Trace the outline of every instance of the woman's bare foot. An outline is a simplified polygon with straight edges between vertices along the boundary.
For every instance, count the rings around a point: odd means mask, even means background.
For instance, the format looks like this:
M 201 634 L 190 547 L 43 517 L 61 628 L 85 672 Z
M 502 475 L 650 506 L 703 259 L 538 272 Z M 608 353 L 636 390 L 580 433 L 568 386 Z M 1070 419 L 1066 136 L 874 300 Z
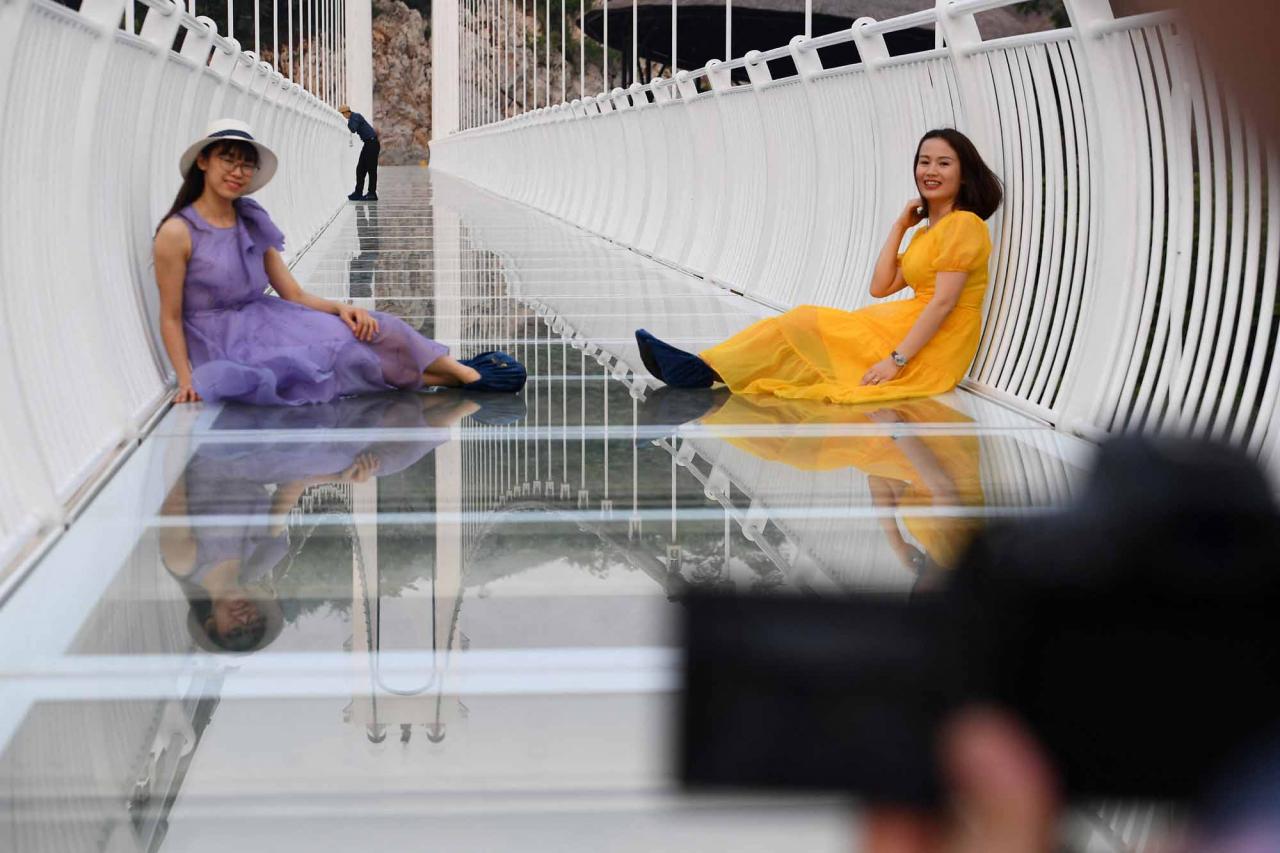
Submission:
M 424 385 L 428 387 L 456 387 L 480 380 L 480 373 L 474 369 L 461 364 L 450 356 L 443 356 L 428 365 L 423 374 Z
M 434 427 L 446 427 L 458 424 L 463 418 L 481 409 L 480 404 L 461 395 L 445 394 L 422 394 L 423 416 L 428 425 Z

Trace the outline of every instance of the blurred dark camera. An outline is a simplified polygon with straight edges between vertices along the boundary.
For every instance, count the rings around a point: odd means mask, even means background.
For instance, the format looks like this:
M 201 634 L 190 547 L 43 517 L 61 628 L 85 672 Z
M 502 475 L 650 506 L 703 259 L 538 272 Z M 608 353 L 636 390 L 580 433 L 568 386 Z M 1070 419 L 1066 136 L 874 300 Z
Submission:
M 860 595 L 841 598 L 769 597 L 695 597 L 685 609 L 686 672 L 681 712 L 681 767 L 686 784 L 701 787 L 825 789 L 852 792 L 874 802 L 934 806 L 942 799 L 935 760 L 937 731 L 953 713 L 970 704 L 998 704 L 1019 714 L 1055 761 L 1069 796 L 1188 800 L 1227 763 L 1239 761 L 1280 733 L 1280 581 L 1280 522 L 1269 483 L 1252 460 L 1229 448 L 1200 442 L 1122 438 L 1101 447 L 1088 484 L 1071 508 L 987 528 L 941 590 L 913 596 Z

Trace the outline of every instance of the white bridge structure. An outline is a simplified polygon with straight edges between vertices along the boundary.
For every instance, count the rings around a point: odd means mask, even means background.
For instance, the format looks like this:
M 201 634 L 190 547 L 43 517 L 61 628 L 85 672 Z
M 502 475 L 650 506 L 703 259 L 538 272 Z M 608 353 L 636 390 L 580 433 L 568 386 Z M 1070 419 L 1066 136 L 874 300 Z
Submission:
M 373 112 L 368 4 L 301 0 L 279 3 L 275 15 L 300 39 L 288 77 L 249 51 L 196 8 L 169 0 L 146 0 L 146 15 L 136 16 L 133 0 L 86 0 L 75 9 L 42 0 L 0 3 L 0 110 L 12 118 L 0 132 L 0 175 L 9 189 L 0 211 L 0 309 L 9 319 L 0 324 L 0 393 L 7 398 L 0 424 L 0 564 L 10 563 L 72 519 L 88 494 L 143 436 L 170 397 L 171 375 L 155 323 L 158 296 L 152 272 L 151 240 L 178 187 L 177 155 L 217 117 L 234 117 L 248 122 L 281 154 L 279 176 L 259 195 L 285 233 L 291 257 L 299 254 L 339 211 L 355 158 L 338 102 Z M 278 32 L 278 57 L 287 37 Z
M 981 37 L 981 12 L 1018 5 L 1017 0 L 938 0 L 936 7 L 890 21 L 858 20 L 849 30 L 746 53 L 654 81 L 508 115 L 493 115 L 494 92 L 523 85 L 521 74 L 461 62 L 456 68 L 461 101 L 437 100 L 436 128 L 463 128 L 434 142 L 434 167 L 779 310 L 806 303 L 855 308 L 870 301 L 866 286 L 887 225 L 913 193 L 909 158 L 920 135 L 932 127 L 956 127 L 969 134 L 1006 186 L 1007 200 L 992 222 L 995 251 L 982 345 L 964 385 L 1068 431 L 1092 438 L 1119 430 L 1173 430 L 1242 442 L 1271 461 L 1277 446 L 1276 280 L 1280 251 L 1274 154 L 1205 66 L 1193 42 L 1168 12 L 1116 18 L 1107 0 L 1065 0 L 1071 27 L 988 41 Z M 934 51 L 890 57 L 883 35 L 918 25 L 936 27 L 943 45 Z M 471 2 L 456 8 L 459 44 L 502 38 Z M 863 60 L 854 66 L 823 68 L 819 49 L 853 41 Z M 799 74 L 774 80 L 769 62 L 790 59 Z M 435 5 L 437 34 L 453 21 L 452 3 Z M 470 49 L 460 55 L 488 59 L 494 53 Z M 733 72 L 743 68 L 750 82 L 735 83 Z
M 1171 13 L 1117 16 L 1108 0 L 1063 0 L 1070 27 L 984 40 L 981 16 L 1019 0 L 922 0 L 916 13 L 752 50 L 625 89 L 573 96 L 563 50 L 574 5 L 527 0 L 432 0 L 433 133 L 431 166 L 388 173 L 380 203 L 346 204 L 358 149 L 336 107 L 344 101 L 376 122 L 369 0 L 224 0 L 211 18 L 200 0 L 0 0 L 0 510 L 0 800 L 0 847 L 26 851 L 154 851 L 219 838 L 257 844 L 264 802 L 285 788 L 325 842 L 364 846 L 325 773 L 350 772 L 367 787 L 347 806 L 415 819 L 372 824 L 407 850 L 424 826 L 470 849 L 505 849 L 513 837 L 566 851 L 597 832 L 528 834 L 527 814 L 659 814 L 625 849 L 666 848 L 678 817 L 723 846 L 719 811 L 682 810 L 656 764 L 677 662 L 658 636 L 672 597 L 693 586 L 909 589 L 911 559 L 947 567 L 938 544 L 985 518 L 1042 512 L 1071 498 L 1095 441 L 1123 430 L 1207 435 L 1246 447 L 1274 471 L 1280 464 L 1277 278 L 1280 273 L 1280 177 L 1274 156 Z M 355 424 L 317 411 L 268 414 L 253 428 L 233 407 L 172 407 L 173 379 L 159 334 L 150 242 L 178 187 L 177 155 L 218 117 L 242 118 L 282 156 L 278 175 L 258 197 L 287 234 L 286 259 L 315 293 L 398 313 L 464 354 L 503 347 L 531 366 L 521 415 L 499 423 L 418 421 Z M 960 390 L 907 412 L 893 431 L 859 414 L 774 422 L 748 405 L 715 423 L 653 425 L 644 413 L 657 383 L 642 367 L 631 334 L 640 324 L 695 349 L 763 317 L 802 303 L 860 307 L 886 227 L 913 193 L 910 157 L 922 132 L 944 125 L 967 132 L 1004 183 L 981 347 Z M 288 529 L 287 566 L 341 568 L 337 592 L 287 567 L 268 584 L 305 591 L 276 648 L 230 658 L 196 648 L 188 602 L 162 554 L 174 529 Z M 270 512 L 217 505 L 167 509 L 201 451 L 377 446 L 420 448 L 408 475 L 345 475 L 323 466 L 266 484 Z M 733 811 L 750 840 L 790 837 L 804 850 L 843 849 L 844 803 L 830 803 L 816 831 L 806 811 Z M 1103 808 L 1080 834 L 1081 850 L 1140 850 L 1164 813 Z M 906 438 L 946 459 L 947 501 L 876 465 Z M 883 36 L 912 26 L 936 29 L 936 49 L 891 57 Z M 861 62 L 823 68 L 821 49 L 852 42 Z M 331 721 L 357 733 L 361 754 L 332 746 Z M 496 827 L 478 843 L 471 817 L 484 812 Z M 273 748 L 309 734 L 278 766 Z M 343 651 L 322 645 L 337 624 Z

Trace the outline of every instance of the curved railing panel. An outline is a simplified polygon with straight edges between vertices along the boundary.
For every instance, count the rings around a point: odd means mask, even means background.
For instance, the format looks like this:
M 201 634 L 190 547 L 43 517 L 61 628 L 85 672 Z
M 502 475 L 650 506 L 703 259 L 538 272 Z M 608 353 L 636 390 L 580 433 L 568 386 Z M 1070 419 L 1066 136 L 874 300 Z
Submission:
M 173 0 L 149 0 L 139 33 L 121 30 L 125 0 L 85 0 L 78 11 L 44 0 L 13 0 L 0 6 L 0 107 L 7 119 L 0 127 L 0 181 L 6 189 L 0 220 L 0 414 L 0 571 L 47 533 L 59 530 L 91 484 L 138 438 L 168 397 L 172 380 L 156 327 L 158 304 L 151 253 L 152 237 L 180 182 L 176 167 L 179 154 L 216 117 L 247 119 L 281 157 L 278 175 L 258 196 L 285 232 L 287 255 L 294 259 L 340 207 L 355 153 L 338 113 L 215 33 L 211 20 L 190 18 Z
M 643 86 L 535 111 L 435 141 L 436 167 L 541 209 L 539 192 L 520 193 L 497 164 L 514 159 L 539 127 L 554 127 L 558 161 L 591 164 L 590 174 L 576 173 L 585 204 L 552 211 L 578 225 L 777 308 L 812 302 L 853 309 L 870 301 L 866 287 L 888 224 L 913 192 L 908 158 L 921 133 L 931 127 L 956 126 L 970 135 L 1006 185 L 1006 204 L 990 221 L 994 248 L 983 337 L 966 385 L 1068 430 L 1091 436 L 1113 430 L 1168 430 L 1233 439 L 1271 458 L 1280 447 L 1280 373 L 1276 361 L 1276 277 L 1280 269 L 1280 177 L 1270 151 L 1220 86 L 1186 33 L 1167 12 L 1116 19 L 1104 1 L 1066 0 L 1070 28 L 984 42 L 974 15 L 1018 0 L 939 0 L 937 9 L 886 22 L 859 21 L 849 30 L 689 71 Z M 940 27 L 944 48 L 891 58 L 883 34 L 931 20 Z M 824 70 L 817 49 L 853 41 L 865 61 Z M 533 188 L 563 179 L 562 172 L 533 163 L 520 177 Z M 773 80 L 769 62 L 786 58 L 799 73 Z M 597 134 L 604 126 L 623 128 L 627 144 Z M 730 79 L 745 69 L 750 82 Z M 622 194 L 614 176 L 627 176 Z

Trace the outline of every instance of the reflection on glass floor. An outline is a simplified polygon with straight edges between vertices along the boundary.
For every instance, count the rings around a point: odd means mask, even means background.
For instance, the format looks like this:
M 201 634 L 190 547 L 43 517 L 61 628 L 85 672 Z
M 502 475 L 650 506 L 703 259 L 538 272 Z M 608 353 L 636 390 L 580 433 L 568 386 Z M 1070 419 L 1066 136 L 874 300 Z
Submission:
M 315 290 L 394 312 L 465 355 L 500 346 L 527 363 L 532 380 L 517 400 L 448 393 L 390 395 L 289 410 L 210 406 L 175 408 L 0 613 L 5 678 L 0 713 L 1 847 L 20 851 L 278 849 L 597 849 L 605 836 L 610 849 L 848 850 L 852 821 L 839 798 L 684 797 L 668 773 L 674 658 L 670 628 L 682 593 L 697 587 L 809 592 L 872 588 L 909 591 L 941 579 L 973 532 L 988 519 L 1041 512 L 1071 496 L 1089 448 L 968 393 L 863 409 L 657 390 L 639 366 L 629 332 L 639 324 L 694 346 L 734 332 L 768 310 L 531 212 L 419 170 L 390 170 L 381 203 L 349 207 L 298 265 L 299 278 Z

